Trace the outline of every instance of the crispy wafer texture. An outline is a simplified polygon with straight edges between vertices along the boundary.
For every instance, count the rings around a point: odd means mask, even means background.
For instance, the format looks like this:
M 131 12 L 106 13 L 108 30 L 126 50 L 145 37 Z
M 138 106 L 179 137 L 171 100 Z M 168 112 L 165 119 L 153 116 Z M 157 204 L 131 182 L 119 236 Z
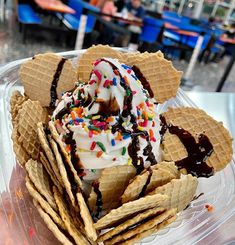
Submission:
M 13 149 L 15 153 L 16 157 L 18 161 L 21 166 L 24 166 L 26 162 L 30 159 L 30 157 L 22 145 L 19 141 L 19 134 L 17 130 L 17 127 L 14 127 L 12 132 L 12 136 L 11 136 L 13 143 Z
M 165 59 L 162 53 L 159 51 L 156 53 L 148 53 L 138 54 L 135 56 L 133 55 L 128 58 L 126 63 L 129 65 L 138 67 L 143 75 L 147 80 L 149 82 L 155 98 L 157 102 L 162 103 L 171 98 L 176 96 L 177 91 L 180 84 L 181 79 L 182 75 L 182 72 L 178 71 L 173 67 L 172 62 Z
M 88 82 L 90 77 L 91 72 L 93 67 L 93 64 L 97 59 L 105 57 L 114 58 L 120 60 L 124 59 L 123 58 L 123 56 L 117 51 L 113 49 L 107 45 L 96 45 L 98 46 L 93 46 L 91 47 L 83 54 L 78 63 L 78 72 L 79 80 L 83 82 Z
M 134 201 L 123 204 L 123 205 L 116 209 L 111 210 L 110 212 L 100 219 L 95 223 L 95 229 L 100 230 L 104 228 L 109 228 L 113 226 L 113 225 L 126 219 L 131 215 L 133 215 L 138 212 L 151 208 L 156 207 L 161 207 L 162 205 L 168 198 L 166 195 L 156 194 L 158 195 L 152 195 L 144 197 Z
M 69 197 L 73 206 L 75 207 L 75 198 L 72 191 L 72 187 L 68 177 L 68 174 L 65 167 L 61 156 L 58 149 L 56 142 L 49 136 L 49 139 L 50 145 L 52 149 L 55 156 L 57 165 L 63 182 L 64 186 Z
M 37 123 L 40 122 L 46 122 L 48 117 L 47 111 L 44 109 L 42 107 L 38 101 L 34 101 L 28 100 L 23 103 L 21 108 L 18 112 L 18 116 L 17 128 L 19 135 L 18 141 L 21 143 L 26 151 L 33 159 L 37 160 L 39 156 L 40 145 L 38 140 L 37 131 Z
M 51 192 L 51 187 L 49 177 L 43 166 L 40 162 L 30 159 L 25 165 L 26 170 L 31 181 L 34 185 L 40 194 L 47 200 L 51 207 L 55 210 L 57 210 L 57 206 L 56 206 L 52 191 Z
M 95 230 L 93 221 L 87 206 L 85 201 L 81 192 L 78 192 L 76 195 L 80 211 L 80 214 L 82 218 L 84 224 L 85 230 L 87 237 L 92 240 L 95 241 L 97 240 L 97 235 L 96 230 Z
M 52 121 L 50 121 L 49 124 L 49 128 L 52 136 L 55 141 L 58 145 L 60 151 L 63 156 L 65 161 L 66 161 L 66 164 L 68 164 L 71 171 L 73 175 L 76 182 L 81 189 L 83 189 L 83 186 L 80 178 L 71 161 L 71 157 L 66 151 L 63 144 L 62 140 L 61 140 L 57 131 Z
M 40 152 L 40 161 L 43 165 L 51 179 L 54 185 L 56 185 L 60 192 L 62 193 L 62 190 L 63 188 L 60 183 L 57 179 L 50 164 L 48 160 L 43 152 Z
M 60 228 L 65 229 L 65 226 L 59 215 L 57 213 L 43 197 L 37 190 L 33 184 L 30 180 L 29 178 L 27 179 L 26 180 L 26 188 L 28 189 L 29 193 L 32 197 L 33 199 L 37 201 L 45 212 L 50 215 L 50 216 L 53 220 Z
M 17 114 L 23 103 L 24 102 L 28 99 L 27 97 L 22 95 L 18 90 L 17 90 L 13 92 L 11 96 L 10 101 L 11 113 L 13 126 L 15 126 Z
M 36 101 L 40 101 L 42 106 L 49 106 L 51 101 L 51 86 L 57 72 L 57 68 L 63 57 L 57 55 L 52 53 L 48 53 L 44 54 L 35 55 L 33 59 L 27 61 L 23 64 L 21 66 L 19 75 L 25 90 L 25 94 L 32 100 Z M 61 97 L 61 93 L 72 89 L 77 79 L 77 74 L 75 69 L 74 69 L 70 60 L 66 60 L 62 67 L 61 71 L 58 75 L 59 77 L 56 90 L 59 100 Z
M 138 198 L 140 194 L 145 195 L 153 190 L 159 186 L 163 185 L 169 182 L 176 177 L 170 171 L 159 168 L 157 169 L 152 169 L 148 171 L 147 170 L 143 171 L 140 175 L 138 175 L 132 180 L 131 181 L 125 190 L 121 198 L 122 202 L 123 203 L 124 203 L 138 199 Z M 145 191 L 142 193 L 143 189 Z
M 53 221 L 50 217 L 41 207 L 35 200 L 34 203 L 34 204 L 38 211 L 42 219 L 43 219 L 49 230 L 51 230 L 51 231 L 58 240 L 60 242 L 65 245 L 73 245 L 73 244 L 66 236 L 58 227 Z
M 194 138 L 198 141 L 198 136 L 201 134 L 205 134 L 209 139 L 213 147 L 213 151 L 211 155 L 206 159 L 206 163 L 216 171 L 218 171 L 222 169 L 231 161 L 233 152 L 232 147 L 232 139 L 227 129 L 225 129 L 222 123 L 218 122 L 208 115 L 203 111 L 195 108 L 187 108 L 182 107 L 177 109 L 171 108 L 166 112 L 162 114 L 165 117 L 168 124 L 170 123 L 175 126 L 181 127 L 191 133 Z M 183 159 L 188 156 L 188 154 L 185 148 L 177 136 L 171 134 L 167 131 L 163 138 L 163 143 L 162 143 L 164 155 L 164 159 L 170 161 L 177 161 Z
M 169 198 L 164 202 L 163 206 L 167 208 L 176 208 L 178 212 L 181 211 L 186 208 L 195 195 L 198 183 L 198 181 L 196 177 L 194 177 L 190 174 L 186 175 L 185 175 L 180 179 L 174 179 L 170 182 L 164 185 L 157 188 L 152 192 L 151 191 L 150 195 L 157 194 L 163 194 L 168 196 Z
M 161 213 L 165 211 L 165 208 L 161 207 L 156 207 L 158 208 L 153 208 L 145 211 L 138 214 L 134 217 L 129 219 L 123 223 L 114 228 L 115 229 L 110 230 L 102 235 L 98 238 L 98 242 L 108 240 L 113 237 L 132 226 L 133 226 L 138 223 L 145 219 L 153 216 L 157 214 Z
M 153 234 L 169 225 L 176 220 L 177 216 L 176 215 L 172 217 L 166 220 L 165 220 L 161 223 L 148 230 L 145 231 L 127 240 L 122 242 L 121 244 L 124 245 L 130 245 L 134 244 L 134 243 L 139 241 L 144 238 L 149 236 L 149 235 Z
M 43 125 L 42 123 L 38 123 L 37 126 L 37 132 L 40 143 L 41 146 L 47 158 L 48 159 L 52 169 L 57 179 L 61 185 L 61 186 L 65 186 L 63 184 L 63 182 L 58 168 L 55 157 L 51 149 L 45 132 L 44 133 Z
M 152 166 L 152 169 L 160 169 L 168 171 L 173 175 L 174 175 L 174 178 L 180 178 L 180 172 L 174 162 L 169 162 L 163 161 L 159 163 L 156 163 L 158 164 Z
M 54 186 L 53 190 L 56 203 L 59 209 L 59 212 L 62 219 L 68 232 L 73 238 L 76 243 L 77 244 L 81 244 L 88 245 L 90 244 L 83 235 L 81 231 L 80 232 L 79 227 L 76 227 L 73 221 L 73 218 L 72 218 L 66 205 L 64 202 L 63 198 L 57 189 Z
M 125 165 L 121 165 L 119 166 L 118 166 L 107 168 L 103 170 L 99 179 L 99 190 L 102 194 L 103 210 L 109 210 L 113 208 L 115 208 L 119 206 L 121 199 L 120 201 L 121 196 L 123 193 L 129 182 L 136 174 L 136 170 L 133 166 Z M 96 204 L 97 196 L 94 190 L 94 188 L 93 187 L 88 200 L 88 201 L 90 209 L 94 212 L 96 211 Z
M 150 172 L 148 171 L 143 171 L 145 172 L 141 174 L 136 176 L 130 183 L 125 190 L 121 198 L 122 203 L 125 203 L 138 199 L 138 197 L 142 190 L 144 186 L 147 181 L 148 177 L 150 174 Z
M 146 231 L 148 231 L 152 229 L 163 222 L 170 219 L 170 218 L 174 217 L 176 213 L 176 209 L 171 209 L 166 211 L 165 211 L 162 213 L 158 215 L 158 214 L 154 217 L 147 221 L 140 224 L 129 230 L 125 232 L 120 235 L 116 236 L 108 241 L 105 242 L 105 245 L 109 245 L 119 243 L 132 238 Z

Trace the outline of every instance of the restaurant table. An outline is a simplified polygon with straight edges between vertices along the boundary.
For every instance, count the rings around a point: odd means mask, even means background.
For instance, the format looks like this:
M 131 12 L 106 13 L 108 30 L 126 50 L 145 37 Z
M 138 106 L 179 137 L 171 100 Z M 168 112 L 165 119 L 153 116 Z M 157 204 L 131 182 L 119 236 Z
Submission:
M 42 9 L 47 11 L 51 11 L 63 13 L 75 14 L 77 12 L 74 10 L 68 6 L 62 3 L 61 1 L 57 0 L 34 0 L 37 5 Z

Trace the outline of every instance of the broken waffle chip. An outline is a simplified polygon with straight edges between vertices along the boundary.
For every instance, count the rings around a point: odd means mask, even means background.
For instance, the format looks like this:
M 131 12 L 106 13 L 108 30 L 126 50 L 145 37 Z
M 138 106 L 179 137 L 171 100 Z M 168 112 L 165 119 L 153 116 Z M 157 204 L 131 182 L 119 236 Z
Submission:
M 28 177 L 26 180 L 26 186 L 28 190 L 30 195 L 31 195 L 33 199 L 37 201 L 45 212 L 50 215 L 50 216 L 53 220 L 60 228 L 64 229 L 65 227 L 63 222 L 60 217 L 57 213 L 51 206 L 43 197 L 37 190 L 33 184 Z
M 133 228 L 129 228 L 128 230 L 123 232 L 119 235 L 116 236 L 105 242 L 106 245 L 116 244 L 117 243 L 121 243 L 138 235 L 146 231 L 148 231 L 159 225 L 163 222 L 168 220 L 173 217 L 175 217 L 176 211 L 176 209 L 171 209 L 164 211 L 159 214 L 157 212 L 156 216 L 155 216 L 150 219 L 144 220 L 140 222 L 140 224 L 137 223 Z
M 63 188 L 60 183 L 57 179 L 54 173 L 48 160 L 43 152 L 40 152 L 40 161 L 43 165 L 51 179 L 54 184 L 54 186 L 55 184 L 61 193 L 62 193 L 62 188 Z
M 36 188 L 41 195 L 45 197 L 45 198 L 53 209 L 56 210 L 57 210 L 57 206 L 56 206 L 52 191 L 51 192 L 50 180 L 48 175 L 43 166 L 40 162 L 30 159 L 25 165 L 26 170 L 28 174 L 29 178 Z
M 11 96 L 10 101 L 11 113 L 13 126 L 15 125 L 17 114 L 18 116 L 18 112 L 21 107 L 24 101 L 25 102 L 28 98 L 25 96 L 21 95 L 21 93 L 17 90 L 13 92 Z
M 63 198 L 57 189 L 55 187 L 53 188 L 55 200 L 57 205 L 59 209 L 59 212 L 63 221 L 68 232 L 73 238 L 76 243 L 76 244 L 80 244 L 89 245 L 90 244 L 83 235 L 81 231 L 80 232 L 79 227 L 76 227 L 73 221 L 73 218 L 70 216 L 69 211 L 64 202 Z M 81 230 L 81 227 L 80 228 Z
M 20 78 L 25 90 L 25 93 L 31 100 L 40 102 L 42 106 L 47 106 L 51 105 L 54 106 L 57 98 L 60 99 L 62 92 L 70 90 L 74 87 L 74 85 L 77 80 L 77 75 L 76 71 L 73 67 L 71 61 L 52 53 L 48 53 L 44 54 L 40 54 L 33 57 L 33 59 L 27 61 L 21 65 L 20 72 Z
M 80 214 L 84 223 L 85 231 L 86 234 L 91 240 L 96 241 L 97 239 L 97 235 L 96 230 L 95 230 L 93 221 L 89 211 L 82 194 L 83 193 L 79 192 L 76 194 L 79 207 L 80 211 Z
M 224 168 L 232 159 L 232 139 L 228 131 L 224 127 L 222 123 L 218 122 L 201 110 L 194 108 L 183 107 L 178 109 L 171 108 L 161 116 L 166 119 L 167 128 L 166 132 L 163 136 L 162 146 L 163 150 L 164 159 L 168 161 L 175 161 L 179 168 L 179 163 L 176 162 L 181 160 L 180 165 L 187 157 L 191 157 L 186 147 L 191 148 L 195 151 L 197 147 L 199 154 L 203 154 L 204 158 L 200 161 L 205 161 L 204 171 L 205 167 L 212 167 L 213 171 L 209 171 L 210 176 L 214 171 L 218 171 Z M 176 129 L 178 129 L 178 134 L 184 130 L 185 134 L 192 136 L 191 142 L 192 143 L 193 137 L 195 141 L 194 146 L 188 145 L 184 145 L 182 141 L 184 136 L 177 135 Z M 199 164 L 193 164 L 191 158 L 189 168 L 200 168 Z M 198 175 L 195 169 L 187 172 Z M 170 129 L 175 132 L 169 132 Z M 203 173 L 201 174 L 207 175 L 207 173 Z
M 63 182 L 65 188 L 73 206 L 75 207 L 75 199 L 72 188 L 72 184 L 73 184 L 72 180 L 69 180 L 67 171 L 66 170 L 66 169 L 61 156 L 59 152 L 58 147 L 56 143 L 51 137 L 52 136 L 48 136 L 50 144 L 51 147 L 55 156 L 57 165 Z M 76 189 L 75 190 L 76 192 Z
M 78 72 L 79 80 L 83 82 L 88 82 L 90 77 L 91 71 L 92 73 L 93 64 L 97 59 L 105 57 L 114 58 L 121 60 L 122 59 L 122 55 L 117 51 L 113 49 L 107 45 L 96 45 L 98 46 L 93 46 L 86 50 L 87 51 L 83 54 L 78 63 Z
M 79 187 L 79 188 L 83 189 L 83 186 L 80 177 L 79 177 L 77 172 L 75 168 L 77 166 L 74 166 L 71 160 L 71 156 L 67 153 L 64 147 L 62 140 L 61 140 L 57 131 L 53 123 L 53 122 L 50 121 L 48 125 L 50 132 L 52 137 L 58 145 L 59 152 L 60 152 L 63 159 L 69 167 L 70 171 L 71 171 L 73 176 L 76 183 Z
M 151 167 L 150 168 L 146 170 L 139 175 L 136 176 L 130 183 L 125 190 L 121 198 L 122 202 L 123 203 L 124 203 L 135 200 L 142 196 L 146 195 L 146 194 L 159 186 L 163 185 L 169 182 L 176 177 L 173 175 L 168 171 L 162 169 L 158 169 L 152 170 Z
M 163 207 L 168 208 L 166 209 L 172 208 L 176 208 L 178 213 L 179 212 L 186 208 L 195 195 L 198 183 L 198 181 L 196 177 L 194 177 L 190 174 L 186 175 L 182 175 L 181 179 L 174 179 L 170 182 L 164 185 L 157 188 L 149 194 L 151 195 L 156 194 L 160 194 L 167 195 L 169 198 L 164 201 Z
M 55 157 L 50 147 L 47 137 L 46 133 L 44 131 L 43 125 L 42 123 L 38 123 L 37 126 L 37 132 L 40 143 L 41 146 L 47 158 L 48 159 L 52 169 L 55 175 L 61 186 L 64 186 L 63 183 L 58 167 L 56 161 Z
M 23 103 L 21 108 L 18 112 L 18 116 L 17 128 L 19 135 L 18 141 L 22 144 L 27 153 L 35 160 L 37 160 L 39 156 L 40 145 L 38 141 L 37 130 L 37 123 L 40 122 L 46 122 L 48 117 L 46 110 L 42 108 L 42 107 L 38 101 L 34 101 L 28 100 Z
M 156 215 L 165 211 L 165 209 L 161 207 L 159 207 L 155 208 L 149 209 L 136 215 L 135 217 L 129 219 L 123 223 L 103 234 L 98 238 L 98 242 L 109 240 L 111 238 L 133 226 L 148 218 Z
M 175 214 L 174 216 L 169 218 L 165 220 L 161 223 L 148 230 L 145 230 L 145 231 L 134 236 L 129 239 L 122 242 L 121 244 L 124 245 L 133 245 L 134 243 L 139 241 L 144 238 L 149 236 L 149 235 L 153 234 L 169 225 L 176 220 L 177 216 Z M 108 243 L 104 244 L 106 245 Z
M 54 222 L 51 218 L 41 207 L 34 199 L 34 202 L 33 202 L 39 213 L 41 217 L 44 221 L 48 228 L 61 243 L 65 245 L 73 245 L 73 242 L 69 240 L 65 234 L 63 232 Z
M 169 162 L 164 161 L 160 162 L 150 167 L 154 170 L 155 169 L 160 169 L 168 171 L 173 175 L 174 175 L 174 177 L 175 179 L 180 178 L 180 172 L 174 162 Z
M 15 153 L 16 157 L 18 161 L 21 166 L 24 166 L 26 162 L 30 159 L 30 157 L 22 145 L 19 141 L 19 134 L 17 130 L 17 127 L 14 127 L 12 132 L 12 136 L 11 136 L 13 143 L 13 149 Z
M 131 216 L 143 210 L 144 210 L 155 207 L 159 207 L 163 206 L 162 204 L 169 198 L 165 195 L 157 194 L 158 195 L 153 195 L 144 197 L 134 201 L 123 204 L 123 205 L 116 209 L 111 210 L 110 212 L 100 219 L 95 223 L 95 227 L 98 231 L 104 228 L 109 228 L 116 224 L 121 222 Z
M 103 210 L 108 210 L 119 207 L 120 202 L 120 198 L 128 184 L 131 179 L 136 175 L 136 168 L 130 165 L 121 165 L 119 166 L 112 167 L 104 169 L 103 168 L 100 178 L 98 179 L 99 187 L 99 191 L 101 192 L 103 205 L 102 206 Z M 96 207 L 97 195 L 94 190 L 93 186 L 88 201 L 90 209 L 94 212 L 96 211 Z

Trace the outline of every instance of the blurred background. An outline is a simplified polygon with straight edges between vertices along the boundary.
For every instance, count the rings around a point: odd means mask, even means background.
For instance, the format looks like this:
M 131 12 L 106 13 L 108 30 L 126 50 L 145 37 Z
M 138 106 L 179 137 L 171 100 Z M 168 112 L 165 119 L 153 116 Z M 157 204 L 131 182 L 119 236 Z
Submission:
M 153 52 L 160 50 L 165 53 L 166 58 L 172 60 L 176 68 L 185 71 L 181 86 L 186 90 L 235 92 L 235 68 L 234 64 L 235 56 L 235 0 L 128 0 L 93 0 L 89 1 L 75 0 L 0 0 L 0 67 L 8 62 L 48 51 L 59 52 L 83 48 L 87 48 L 93 44 L 106 44 L 134 51 L 136 50 Z

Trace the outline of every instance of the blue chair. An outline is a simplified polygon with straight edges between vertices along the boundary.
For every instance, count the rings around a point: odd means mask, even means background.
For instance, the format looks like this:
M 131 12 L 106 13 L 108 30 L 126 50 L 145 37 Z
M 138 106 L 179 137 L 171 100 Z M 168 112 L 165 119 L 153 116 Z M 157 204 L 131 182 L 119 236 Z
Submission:
M 30 25 L 31 27 L 33 26 L 42 24 L 42 20 L 40 18 L 37 14 L 29 4 L 18 4 L 17 12 L 18 16 L 18 20 L 20 25 L 20 31 L 22 31 L 23 35 L 23 43 L 25 43 L 26 39 L 27 30 L 26 27 L 27 29 Z
M 158 19 L 156 19 L 152 17 L 146 16 L 143 21 L 142 33 L 141 34 L 139 38 L 139 40 L 145 42 L 150 43 L 154 43 L 156 42 L 158 38 L 161 33 L 163 26 L 164 22 Z
M 25 24 L 41 24 L 42 22 L 42 21 L 29 4 L 18 4 L 18 19 L 20 23 Z

